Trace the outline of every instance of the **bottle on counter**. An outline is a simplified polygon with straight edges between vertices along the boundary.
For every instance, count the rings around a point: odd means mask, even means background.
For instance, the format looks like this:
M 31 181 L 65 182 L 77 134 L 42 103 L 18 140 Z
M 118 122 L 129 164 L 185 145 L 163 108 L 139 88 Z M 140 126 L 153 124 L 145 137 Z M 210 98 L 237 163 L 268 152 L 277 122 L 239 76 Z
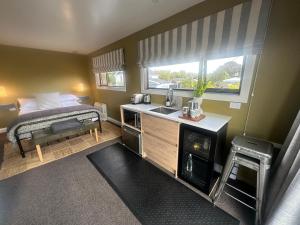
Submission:
M 191 153 L 188 155 L 187 166 L 186 168 L 187 172 L 191 173 L 193 169 L 192 155 Z
M 165 105 L 168 107 L 172 106 L 171 105 L 171 102 L 169 96 L 166 97 L 166 101 Z

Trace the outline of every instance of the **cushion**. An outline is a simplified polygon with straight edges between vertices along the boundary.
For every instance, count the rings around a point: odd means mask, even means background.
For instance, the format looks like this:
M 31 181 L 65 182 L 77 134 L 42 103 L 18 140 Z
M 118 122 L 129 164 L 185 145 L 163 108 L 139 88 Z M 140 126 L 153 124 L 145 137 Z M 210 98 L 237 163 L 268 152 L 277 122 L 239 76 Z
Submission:
M 43 93 L 37 94 L 35 95 L 37 103 L 39 109 L 44 110 L 50 109 L 57 108 L 61 107 L 60 96 L 61 95 L 57 92 L 52 92 L 54 93 Z
M 63 132 L 69 130 L 76 129 L 81 127 L 81 123 L 76 119 L 70 119 L 68 120 L 52 123 L 50 127 L 52 133 L 58 133 Z

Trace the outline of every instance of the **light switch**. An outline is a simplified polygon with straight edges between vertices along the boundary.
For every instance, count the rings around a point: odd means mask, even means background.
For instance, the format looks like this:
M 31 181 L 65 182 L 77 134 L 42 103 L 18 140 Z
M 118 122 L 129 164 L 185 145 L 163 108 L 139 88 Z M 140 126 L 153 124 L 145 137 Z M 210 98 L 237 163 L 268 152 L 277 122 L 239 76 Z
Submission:
M 235 109 L 240 109 L 241 107 L 241 103 L 239 102 L 230 102 L 230 108 Z

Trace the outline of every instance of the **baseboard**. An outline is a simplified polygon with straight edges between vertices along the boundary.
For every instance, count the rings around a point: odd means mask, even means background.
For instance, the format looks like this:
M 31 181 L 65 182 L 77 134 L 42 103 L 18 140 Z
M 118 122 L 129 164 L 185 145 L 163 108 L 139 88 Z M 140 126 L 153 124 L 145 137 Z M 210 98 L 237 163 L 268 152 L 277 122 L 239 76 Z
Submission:
M 107 117 L 107 121 L 108 121 L 118 126 L 121 126 L 121 122 L 110 117 Z
M 6 133 L 7 132 L 7 128 L 6 127 L 4 128 L 0 128 L 0 135 L 2 133 Z

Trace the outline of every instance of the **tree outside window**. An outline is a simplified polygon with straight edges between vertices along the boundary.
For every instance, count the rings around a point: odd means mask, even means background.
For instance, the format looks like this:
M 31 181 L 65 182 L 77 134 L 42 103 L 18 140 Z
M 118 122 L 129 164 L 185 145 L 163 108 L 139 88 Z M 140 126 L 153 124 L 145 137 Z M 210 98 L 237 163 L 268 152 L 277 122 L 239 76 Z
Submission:
M 197 80 L 200 72 L 204 71 L 207 79 L 208 85 L 207 91 L 210 92 L 216 91 L 217 92 L 239 92 L 241 84 L 241 80 L 243 68 L 244 59 L 243 55 L 238 57 L 226 58 L 223 59 L 207 60 L 203 63 L 199 62 L 196 62 L 181 64 L 170 65 L 157 67 L 148 67 L 148 88 L 153 89 L 168 89 L 171 84 L 176 89 L 187 90 L 191 90 L 195 88 L 197 84 Z

